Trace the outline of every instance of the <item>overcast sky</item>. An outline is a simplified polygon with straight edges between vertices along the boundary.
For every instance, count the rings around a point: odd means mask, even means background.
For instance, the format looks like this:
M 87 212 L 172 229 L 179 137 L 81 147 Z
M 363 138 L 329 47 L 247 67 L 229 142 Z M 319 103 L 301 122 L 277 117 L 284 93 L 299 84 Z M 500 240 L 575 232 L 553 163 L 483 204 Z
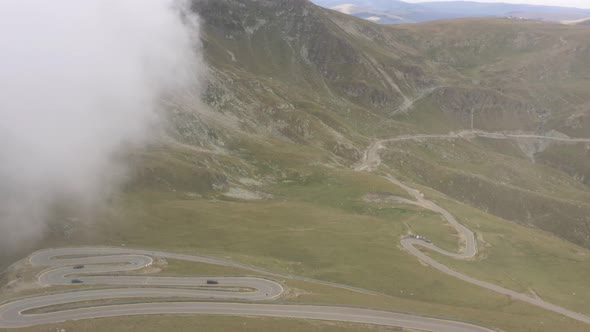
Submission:
M 586 8 L 590 9 L 590 0 L 484 0 L 473 0 L 471 1 L 484 2 L 494 2 L 501 3 L 499 2 L 510 3 L 533 4 L 547 5 Z M 451 1 L 449 0 L 403 0 L 409 2 L 422 2 L 445 1 Z

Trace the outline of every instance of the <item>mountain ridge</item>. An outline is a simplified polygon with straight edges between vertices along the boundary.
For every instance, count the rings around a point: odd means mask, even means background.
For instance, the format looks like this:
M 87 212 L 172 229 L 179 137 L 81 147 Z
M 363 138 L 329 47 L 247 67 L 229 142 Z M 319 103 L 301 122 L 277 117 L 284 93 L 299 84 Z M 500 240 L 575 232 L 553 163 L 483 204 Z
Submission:
M 568 7 L 522 4 L 492 3 L 465 1 L 451 1 L 410 3 L 394 0 L 390 1 L 386 0 L 377 1 L 369 0 L 315 0 L 315 3 L 321 6 L 337 10 L 344 4 L 356 6 L 355 16 L 364 18 L 373 17 L 373 21 L 385 24 L 413 23 L 444 19 L 472 17 L 512 17 L 522 19 L 553 21 L 576 20 L 586 18 L 590 13 L 590 9 L 584 9 Z

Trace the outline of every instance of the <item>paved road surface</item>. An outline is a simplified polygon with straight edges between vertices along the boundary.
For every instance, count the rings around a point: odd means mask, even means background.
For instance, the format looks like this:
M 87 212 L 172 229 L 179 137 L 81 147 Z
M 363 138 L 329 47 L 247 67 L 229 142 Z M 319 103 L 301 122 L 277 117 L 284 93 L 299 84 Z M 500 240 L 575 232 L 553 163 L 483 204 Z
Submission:
M 78 279 L 87 284 L 129 286 L 124 288 L 81 290 L 20 299 L 0 305 L 0 328 L 14 328 L 39 325 L 74 320 L 133 315 L 174 314 L 206 314 L 281 317 L 326 320 L 393 326 L 429 331 L 450 332 L 489 332 L 493 330 L 467 323 L 400 313 L 356 308 L 302 305 L 254 304 L 255 301 L 277 299 L 283 292 L 282 286 L 273 280 L 251 277 L 215 277 L 219 285 L 207 285 L 206 281 L 213 277 L 166 277 L 113 275 L 114 272 L 129 272 L 151 265 L 155 252 L 140 250 L 113 248 L 88 248 L 68 248 L 44 250 L 33 254 L 30 258 L 32 266 L 47 266 L 52 267 L 39 276 L 39 282 L 48 285 L 71 285 L 71 279 Z M 28 313 L 32 309 L 78 302 L 111 299 L 131 299 L 145 299 L 147 303 L 113 305 L 61 310 L 49 313 Z M 242 265 L 235 263 L 211 258 L 158 252 L 168 257 L 228 266 Z M 169 302 L 149 303 L 149 298 L 185 298 L 192 302 Z M 253 303 L 209 302 L 196 302 L 197 300 L 241 300 Z M 74 267 L 84 263 L 83 269 Z
M 458 253 L 449 252 L 434 245 L 418 239 L 408 237 L 401 240 L 402 246 L 410 253 L 417 257 L 423 262 L 442 272 L 467 282 L 493 291 L 566 316 L 585 323 L 590 324 L 590 316 L 578 313 L 533 297 L 464 275 L 436 261 L 419 250 L 418 246 L 427 248 L 438 253 L 458 259 L 471 259 L 477 254 L 477 244 L 473 232 L 457 221 L 451 213 L 433 202 L 426 199 L 422 193 L 402 183 L 388 174 L 386 179 L 407 191 L 416 201 L 409 201 L 403 198 L 398 198 L 397 201 L 417 205 L 435 212 L 440 213 L 457 232 L 462 240 L 462 247 Z M 583 139 L 541 136 L 526 134 L 513 134 L 491 133 L 479 131 L 462 131 L 462 132 L 446 135 L 422 135 L 404 136 L 376 141 L 368 147 L 361 162 L 353 168 L 357 171 L 375 171 L 381 163 L 379 152 L 383 147 L 384 143 L 410 140 L 459 138 L 477 136 L 498 139 L 539 139 L 554 140 L 559 142 L 576 143 L 582 142 L 590 144 L 590 139 Z

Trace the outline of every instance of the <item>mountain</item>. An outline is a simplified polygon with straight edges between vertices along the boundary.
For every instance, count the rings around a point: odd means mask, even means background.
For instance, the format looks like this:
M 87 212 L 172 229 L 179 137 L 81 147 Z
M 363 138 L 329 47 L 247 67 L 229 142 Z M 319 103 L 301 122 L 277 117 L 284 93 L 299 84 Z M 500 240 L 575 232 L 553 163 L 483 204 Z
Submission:
M 246 141 L 250 149 L 268 139 L 282 146 L 273 157 L 265 154 L 266 165 L 260 165 L 260 158 L 251 159 L 249 169 L 269 168 L 275 179 L 285 173 L 284 166 L 294 172 L 310 161 L 305 156 L 285 155 L 284 143 L 302 153 L 315 155 L 316 162 L 342 168 L 355 163 L 373 137 L 384 137 L 419 132 L 447 132 L 475 128 L 486 131 L 557 132 L 574 137 L 588 137 L 590 132 L 589 98 L 585 92 L 590 76 L 590 44 L 586 29 L 537 22 L 515 21 L 507 19 L 466 19 L 414 25 L 390 26 L 373 25 L 322 9 L 302 0 L 258 1 L 238 13 L 239 1 L 195 1 L 205 23 L 204 45 L 213 76 L 206 99 L 216 115 L 228 118 L 220 123 L 233 123 L 232 127 L 217 129 L 208 124 L 208 137 L 224 142 L 224 149 L 241 151 Z M 503 218 L 545 229 L 577 243 L 590 247 L 590 232 L 584 231 L 585 217 L 590 208 L 580 197 L 589 197 L 590 170 L 584 161 L 573 155 L 586 153 L 581 146 L 572 147 L 572 159 L 580 162 L 568 164 L 554 147 L 520 142 L 518 148 L 521 154 L 503 175 L 476 171 L 467 172 L 457 163 L 443 179 L 438 169 L 440 161 L 422 159 L 415 153 L 419 146 L 408 148 L 414 162 L 393 159 L 389 161 L 414 180 Z M 547 192 L 557 177 L 562 192 L 571 192 L 571 203 Z M 190 139 L 200 135 L 183 132 L 179 139 L 191 143 Z M 547 165 L 562 173 L 550 175 L 539 165 Z M 497 156 L 498 149 L 489 147 L 483 153 Z M 227 184 L 238 181 L 224 171 Z M 265 150 L 275 151 L 270 144 Z M 512 205 L 519 196 L 520 204 Z M 493 200 L 484 195 L 494 194 Z
M 551 21 L 558 21 L 570 19 L 577 19 L 585 17 L 590 13 L 590 10 L 555 6 L 530 5 L 518 4 L 494 3 L 467 2 L 459 1 L 450 1 L 448 2 L 437 2 L 423 3 L 423 5 L 435 11 L 450 15 L 457 15 L 453 17 L 477 17 L 492 16 L 503 17 L 507 16 L 520 17 L 528 19 Z
M 378 23 L 392 23 L 421 22 L 434 20 L 467 17 L 515 17 L 536 20 L 552 21 L 575 20 L 588 17 L 590 10 L 565 7 L 498 3 L 487 3 L 463 1 L 425 2 L 416 4 L 393 0 L 381 0 L 377 1 L 365 0 L 316 0 L 315 3 L 321 6 L 344 12 L 340 10 L 343 5 L 353 6 L 366 9 L 360 12 L 349 13 L 366 19 L 368 10 L 380 13 L 374 17 L 384 17 Z M 387 15 L 400 18 L 396 20 L 388 20 Z
M 193 0 L 192 7 L 202 18 L 201 44 L 209 70 L 203 96 L 180 96 L 163 110 L 169 120 L 166 138 L 141 151 L 132 151 L 126 158 L 132 166 L 125 189 L 91 215 L 66 202 L 55 209 L 46 238 L 23 245 L 21 255 L 41 248 L 76 245 L 126 246 L 221 257 L 273 271 L 368 289 L 378 294 L 366 294 L 312 282 L 285 280 L 290 294 L 280 301 L 367 306 L 453 317 L 509 331 L 587 331 L 587 325 L 468 284 L 423 265 L 398 244 L 408 233 L 424 235 L 448 250 L 456 250 L 464 241 L 436 212 L 405 202 L 415 197 L 383 176 L 393 176 L 450 212 L 475 233 L 479 246 L 476 258 L 463 262 L 444 257 L 439 260 L 457 271 L 587 314 L 590 235 L 590 70 L 590 30 L 585 27 L 498 18 L 469 18 L 400 25 L 381 25 L 317 6 L 306 0 Z M 205 263 L 193 268 L 171 259 L 165 273 L 215 275 Z M 376 167 L 371 173 L 353 170 L 364 158 L 373 158 Z M 0 252 L 0 264 L 15 258 Z M 358 2 L 357 6 L 367 8 L 368 2 Z M 427 252 L 438 261 L 439 253 Z M 232 270 L 228 274 L 252 273 Z
M 193 7 L 203 19 L 202 42 L 210 72 L 203 104 L 192 97 L 180 99 L 169 111 L 169 139 L 144 152 L 130 156 L 135 166 L 127 189 L 132 193 L 154 192 L 185 193 L 199 197 L 219 197 L 252 191 L 252 197 L 265 197 L 264 191 L 272 191 L 284 181 L 298 183 L 323 172 L 349 169 L 356 164 L 374 139 L 416 134 L 445 134 L 474 129 L 492 132 L 534 133 L 590 138 L 590 41 L 588 30 L 582 27 L 494 18 L 441 21 L 410 25 L 379 25 L 318 7 L 305 0 L 249 0 L 249 7 L 237 0 L 193 0 Z M 473 140 L 451 145 L 442 142 L 407 142 L 384 151 L 383 162 L 387 170 L 497 217 L 548 231 L 582 246 L 590 247 L 590 231 L 586 216 L 590 214 L 590 166 L 587 162 L 588 151 L 583 143 L 564 146 L 534 140 L 503 142 Z M 481 160 L 500 163 L 501 167 L 482 167 Z

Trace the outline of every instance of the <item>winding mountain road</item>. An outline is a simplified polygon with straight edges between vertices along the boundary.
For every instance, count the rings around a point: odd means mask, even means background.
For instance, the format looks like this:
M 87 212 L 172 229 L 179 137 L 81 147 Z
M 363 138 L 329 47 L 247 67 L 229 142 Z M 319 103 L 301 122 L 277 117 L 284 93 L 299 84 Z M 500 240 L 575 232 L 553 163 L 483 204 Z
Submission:
M 431 134 L 409 135 L 403 135 L 385 139 L 376 140 L 366 149 L 361 161 L 354 166 L 355 171 L 373 171 L 380 165 L 381 161 L 379 154 L 379 150 L 383 149 L 386 143 L 409 141 L 417 141 L 437 139 L 452 139 L 463 138 L 468 139 L 476 137 L 482 137 L 492 139 L 508 140 L 509 139 L 532 139 L 560 143 L 590 143 L 590 139 L 584 138 L 574 138 L 558 136 L 551 136 L 526 133 L 517 133 L 489 132 L 478 130 L 462 130 L 464 131 L 454 132 L 447 134 Z
M 590 316 L 578 313 L 533 297 L 464 275 L 438 262 L 418 249 L 418 247 L 423 247 L 441 254 L 458 259 L 472 259 L 477 253 L 477 244 L 473 232 L 458 222 L 452 214 L 435 203 L 426 199 L 423 194 L 399 181 L 390 175 L 386 175 L 386 179 L 405 190 L 416 200 L 414 202 L 399 197 L 398 201 L 420 206 L 424 208 L 441 214 L 445 219 L 457 232 L 462 240 L 462 247 L 458 253 L 449 252 L 434 245 L 418 239 L 408 237 L 401 240 L 401 245 L 410 253 L 426 264 L 442 272 L 464 281 L 510 297 L 563 315 L 585 323 L 590 324 Z M 462 138 L 475 137 L 477 136 L 498 139 L 534 139 L 553 140 L 558 142 L 577 143 L 590 143 L 590 139 L 582 139 L 534 135 L 530 134 L 513 134 L 493 133 L 478 131 L 464 131 L 445 135 L 423 135 L 403 136 L 376 141 L 368 147 L 361 162 L 353 168 L 357 171 L 365 171 L 370 172 L 376 170 L 381 163 L 379 151 L 384 148 L 384 143 L 412 140 Z
M 337 321 L 400 327 L 419 330 L 443 332 L 491 332 L 492 330 L 472 324 L 422 316 L 367 309 L 327 306 L 271 304 L 256 304 L 257 301 L 277 299 L 285 291 L 279 282 L 268 279 L 252 277 L 214 277 L 218 284 L 207 284 L 212 277 L 162 277 L 112 274 L 137 270 L 151 265 L 155 256 L 228 266 L 244 266 L 237 263 L 205 257 L 142 250 L 99 247 L 85 247 L 42 250 L 30 256 L 30 263 L 34 266 L 50 267 L 39 276 L 39 282 L 46 285 L 71 285 L 72 280 L 78 280 L 84 284 L 98 285 L 127 286 L 109 289 L 94 289 L 65 292 L 19 299 L 0 305 L 0 328 L 15 328 L 47 324 L 73 320 L 135 315 L 186 314 L 237 315 L 298 318 Z M 57 308 L 53 311 L 42 313 L 34 310 L 54 306 L 109 299 L 143 299 L 146 303 L 96 306 L 69 309 Z M 150 302 L 149 298 L 165 298 L 173 302 Z M 182 298 L 190 301 L 186 302 L 172 301 Z M 238 300 L 249 303 L 231 303 Z M 221 300 L 229 302 L 213 302 Z
M 71 291 L 17 299 L 0 304 L 0 328 L 18 328 L 74 320 L 134 315 L 187 314 L 239 315 L 312 319 L 383 325 L 435 332 L 489 332 L 493 330 L 473 324 L 401 313 L 348 307 L 255 303 L 261 301 L 271 301 L 279 298 L 285 290 L 279 282 L 269 279 L 256 277 L 170 277 L 131 275 L 122 275 L 151 265 L 154 257 L 159 257 L 233 267 L 259 272 L 275 277 L 286 277 L 321 283 L 370 294 L 382 294 L 364 289 L 297 276 L 278 274 L 247 265 L 214 258 L 136 249 L 97 247 L 50 249 L 34 253 L 30 258 L 30 265 L 48 267 L 39 277 L 40 284 L 56 286 L 72 286 L 73 279 L 86 285 L 116 286 L 112 288 L 86 289 L 75 288 Z M 473 284 L 575 319 L 590 324 L 590 317 L 499 286 L 464 275 L 438 262 L 418 249 L 422 247 L 458 259 L 471 259 L 477 254 L 477 244 L 473 232 L 458 222 L 450 212 L 425 198 L 423 194 L 390 176 L 385 176 L 388 180 L 406 190 L 415 200 L 400 199 L 401 202 L 418 205 L 441 214 L 456 230 L 463 241 L 458 253 L 446 251 L 432 244 L 413 238 L 405 238 L 400 241 L 404 248 L 423 262 L 442 272 Z M 388 142 L 414 140 L 483 137 L 498 139 L 539 139 L 570 143 L 590 143 L 590 139 L 578 139 L 520 134 L 489 133 L 478 131 L 464 131 L 445 135 L 423 135 L 403 136 L 377 141 L 366 150 L 363 160 L 354 168 L 358 171 L 373 171 L 380 166 L 379 150 Z M 79 302 L 106 300 L 112 299 L 140 299 L 146 303 L 88 306 L 75 308 Z M 56 307 L 53 311 L 40 313 L 35 310 L 58 305 L 68 305 L 74 308 Z M 164 298 L 166 302 L 149 302 L 154 298 Z M 213 284 L 206 282 L 213 278 L 219 283 Z M 174 299 L 185 299 L 181 303 Z

